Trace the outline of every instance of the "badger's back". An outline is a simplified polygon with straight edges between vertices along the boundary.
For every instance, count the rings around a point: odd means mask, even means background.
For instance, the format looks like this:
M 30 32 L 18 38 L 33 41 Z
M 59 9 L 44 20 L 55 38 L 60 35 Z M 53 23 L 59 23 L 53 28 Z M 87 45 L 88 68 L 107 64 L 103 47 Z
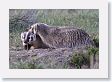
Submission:
M 94 46 L 94 43 L 89 36 L 84 30 L 73 28 L 54 28 L 56 29 L 50 28 L 52 29 L 48 29 L 48 31 L 47 35 L 45 35 L 42 33 L 39 34 L 42 39 L 44 43 L 50 47 L 57 48 L 82 48 L 88 46 Z

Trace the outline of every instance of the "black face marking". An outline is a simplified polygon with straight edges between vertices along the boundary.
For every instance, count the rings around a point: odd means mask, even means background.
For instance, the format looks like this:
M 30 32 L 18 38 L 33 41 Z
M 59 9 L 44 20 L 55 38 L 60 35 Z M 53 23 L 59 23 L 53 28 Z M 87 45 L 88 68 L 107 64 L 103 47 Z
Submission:
M 33 37 L 31 37 L 31 41 L 33 41 Z

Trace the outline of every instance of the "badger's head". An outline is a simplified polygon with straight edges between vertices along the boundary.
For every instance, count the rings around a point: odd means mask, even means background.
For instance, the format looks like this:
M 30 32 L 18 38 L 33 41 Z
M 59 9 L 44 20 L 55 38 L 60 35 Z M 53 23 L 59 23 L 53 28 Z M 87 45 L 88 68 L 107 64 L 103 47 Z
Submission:
M 33 42 L 36 41 L 36 35 L 31 32 L 22 32 L 21 34 L 21 38 L 23 45 L 23 46 L 25 50 L 29 50 L 31 47 L 32 45 L 33 47 Z

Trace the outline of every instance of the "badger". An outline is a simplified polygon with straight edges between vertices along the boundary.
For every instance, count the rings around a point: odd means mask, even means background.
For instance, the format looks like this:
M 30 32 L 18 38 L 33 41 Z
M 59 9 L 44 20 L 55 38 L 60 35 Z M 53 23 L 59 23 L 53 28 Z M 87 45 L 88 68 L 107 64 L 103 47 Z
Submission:
M 43 43 L 40 37 L 39 36 L 34 34 L 35 33 L 27 32 L 22 32 L 21 34 L 21 38 L 23 45 L 24 49 L 27 50 L 32 49 L 30 48 L 35 49 L 42 48 L 46 48 L 48 47 L 44 44 Z
M 93 46 L 95 46 L 94 43 L 90 37 L 84 30 L 73 27 L 69 27 L 65 26 L 66 27 L 60 27 L 50 26 L 46 24 L 42 23 L 36 23 L 32 25 L 31 25 L 30 29 L 27 31 L 30 32 L 40 37 L 41 41 L 46 45 L 51 48 L 83 48 Z

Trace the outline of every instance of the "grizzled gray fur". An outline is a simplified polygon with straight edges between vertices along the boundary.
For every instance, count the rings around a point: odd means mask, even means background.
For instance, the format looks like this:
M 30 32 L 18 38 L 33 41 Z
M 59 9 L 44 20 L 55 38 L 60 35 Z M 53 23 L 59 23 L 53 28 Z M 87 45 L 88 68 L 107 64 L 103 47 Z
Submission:
M 29 32 L 31 32 L 37 35 L 39 35 L 39 36 L 44 44 L 45 44 L 50 48 L 83 48 L 89 46 L 87 47 L 94 46 L 95 46 L 94 43 L 89 36 L 84 30 L 75 28 L 76 27 L 60 27 L 50 26 L 46 24 L 42 23 L 37 23 L 35 24 L 34 24 L 30 27 Z

